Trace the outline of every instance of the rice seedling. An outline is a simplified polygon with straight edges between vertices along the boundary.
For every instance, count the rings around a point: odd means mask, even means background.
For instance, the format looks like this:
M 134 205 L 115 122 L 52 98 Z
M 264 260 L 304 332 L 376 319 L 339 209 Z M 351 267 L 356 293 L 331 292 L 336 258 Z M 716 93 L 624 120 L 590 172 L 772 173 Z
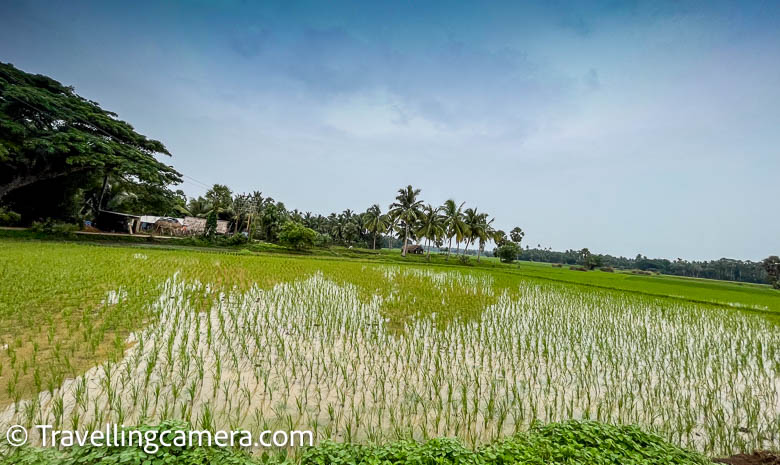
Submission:
M 84 248 L 105 275 L 92 274 L 93 269 L 62 275 L 71 288 L 57 286 L 64 311 L 52 316 L 43 333 L 28 331 L 42 313 L 33 307 L 26 312 L 2 308 L 2 321 L 13 321 L 19 337 L 10 341 L 0 360 L 0 377 L 6 387 L 0 426 L 30 422 L 36 415 L 67 427 L 86 428 L 109 422 L 134 423 L 182 420 L 203 428 L 309 428 L 322 440 L 375 443 L 387 440 L 454 436 L 473 446 L 529 430 L 534 423 L 579 419 L 638 425 L 676 444 L 708 454 L 727 454 L 746 449 L 779 447 L 780 435 L 780 329 L 767 320 L 719 306 L 525 278 L 480 270 L 442 269 L 306 259 L 264 258 L 149 251 L 141 261 L 128 250 Z M 76 256 L 65 250 L 48 250 L 40 258 L 75 267 Z M 136 264 L 142 261 L 144 271 L 118 272 L 112 267 Z M 49 309 L 40 295 L 34 304 Z M 81 283 L 85 275 L 94 278 L 89 285 Z

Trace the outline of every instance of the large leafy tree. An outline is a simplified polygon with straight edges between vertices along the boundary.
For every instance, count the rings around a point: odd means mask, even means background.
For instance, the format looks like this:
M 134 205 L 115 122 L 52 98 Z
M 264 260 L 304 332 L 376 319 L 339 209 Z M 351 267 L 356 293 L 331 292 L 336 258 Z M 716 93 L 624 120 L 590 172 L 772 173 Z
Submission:
M 761 262 L 763 267 L 766 272 L 769 283 L 776 289 L 780 289 L 780 258 L 777 256 L 769 256 Z
M 0 201 L 16 191 L 54 181 L 60 194 L 75 194 L 73 183 L 80 189 L 101 185 L 103 191 L 111 178 L 127 183 L 144 184 L 149 189 L 164 189 L 167 185 L 180 182 L 181 175 L 171 167 L 157 160 L 156 155 L 171 155 L 162 143 L 139 134 L 131 125 L 119 119 L 116 114 L 102 108 L 98 103 L 79 96 L 74 90 L 46 76 L 27 73 L 0 61 Z
M 393 218 L 393 223 L 402 222 L 404 227 L 403 232 L 403 239 L 402 256 L 406 256 L 406 247 L 408 244 L 408 240 L 410 233 L 410 225 L 414 225 L 420 217 L 423 201 L 418 199 L 420 193 L 420 189 L 414 189 L 410 184 L 405 188 L 399 189 L 396 197 L 396 201 L 390 205 L 389 215 Z

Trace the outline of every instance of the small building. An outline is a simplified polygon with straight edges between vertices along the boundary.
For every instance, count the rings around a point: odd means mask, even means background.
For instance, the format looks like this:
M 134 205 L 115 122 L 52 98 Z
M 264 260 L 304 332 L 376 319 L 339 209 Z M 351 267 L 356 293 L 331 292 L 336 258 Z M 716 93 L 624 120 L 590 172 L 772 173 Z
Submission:
M 423 254 L 424 250 L 422 246 L 418 244 L 409 244 L 405 246 L 404 245 L 403 251 L 404 249 L 407 254 L 411 253 L 412 254 Z
M 140 216 L 140 223 L 138 228 L 135 232 L 143 232 L 150 233 L 154 231 L 154 225 L 161 217 L 157 216 L 145 215 Z
M 203 234 L 206 226 L 206 219 L 197 217 L 185 216 L 183 220 L 184 225 L 188 234 Z M 229 222 L 225 220 L 217 220 L 217 228 L 216 232 L 219 234 L 227 234 L 228 230 Z

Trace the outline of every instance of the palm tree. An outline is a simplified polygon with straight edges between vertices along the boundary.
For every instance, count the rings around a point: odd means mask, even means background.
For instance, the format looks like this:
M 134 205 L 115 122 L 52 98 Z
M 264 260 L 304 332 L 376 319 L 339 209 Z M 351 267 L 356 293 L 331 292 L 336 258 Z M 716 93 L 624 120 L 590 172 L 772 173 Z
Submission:
M 387 216 L 382 214 L 380 206 L 378 204 L 374 204 L 365 212 L 364 219 L 364 225 L 368 231 L 373 235 L 373 249 L 376 249 L 376 241 L 377 235 L 385 232 L 390 224 Z
M 190 198 L 188 205 L 188 209 L 193 216 L 198 217 L 205 217 L 212 209 L 211 205 L 208 200 L 202 197 L 198 197 L 196 198 Z
M 447 255 L 447 261 L 449 258 L 452 239 L 455 238 L 458 245 L 458 252 L 460 243 L 468 234 L 468 228 L 463 219 L 462 209 L 465 203 L 465 201 L 458 206 L 453 199 L 448 199 L 442 207 L 444 219 L 444 225 L 446 234 L 449 240 Z
M 476 208 L 469 208 L 464 211 L 464 222 L 468 228 L 468 234 L 466 234 L 466 246 L 463 255 L 466 255 L 469 245 L 479 239 L 484 233 L 484 226 L 486 222 L 486 214 L 480 214 Z
M 504 234 L 504 232 L 495 230 L 492 225 L 495 219 L 487 220 L 487 214 L 483 212 L 481 223 L 479 230 L 479 245 L 477 262 L 480 262 L 480 256 L 484 249 L 485 245 L 488 240 L 493 240 L 497 243 Z
M 420 226 L 415 233 L 420 237 L 426 239 L 426 244 L 428 248 L 427 253 L 428 260 L 430 260 L 430 241 L 436 241 L 444 232 L 444 219 L 440 212 L 442 207 L 433 208 L 430 204 L 423 207 L 420 217 Z
M 390 205 L 390 210 L 388 214 L 393 218 L 393 224 L 399 221 L 404 222 L 404 236 L 402 252 L 402 256 L 406 257 L 406 251 L 410 225 L 417 221 L 420 215 L 420 209 L 423 203 L 422 200 L 418 200 L 417 197 L 420 193 L 420 189 L 414 189 L 410 184 L 405 188 L 399 189 L 396 197 L 396 201 Z

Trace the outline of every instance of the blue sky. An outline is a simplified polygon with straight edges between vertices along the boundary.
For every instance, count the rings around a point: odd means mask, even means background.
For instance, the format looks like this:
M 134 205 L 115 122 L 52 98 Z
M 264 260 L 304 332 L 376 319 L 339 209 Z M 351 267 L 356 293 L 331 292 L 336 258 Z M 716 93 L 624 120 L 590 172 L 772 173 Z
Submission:
M 25 70 L 50 75 L 119 114 L 146 135 L 163 141 L 173 153 L 172 164 L 188 177 L 182 187 L 191 196 L 205 193 L 202 184 L 223 183 L 238 191 L 260 190 L 293 208 L 325 214 L 347 208 L 362 211 L 375 202 L 386 208 L 398 188 L 412 183 L 431 204 L 451 197 L 492 214 L 500 228 L 523 227 L 529 245 L 561 249 L 586 247 L 602 253 L 707 259 L 725 257 L 758 259 L 780 250 L 780 3 L 774 2 L 461 2 L 18 2 L 5 0 L 0 17 L 0 58 Z

